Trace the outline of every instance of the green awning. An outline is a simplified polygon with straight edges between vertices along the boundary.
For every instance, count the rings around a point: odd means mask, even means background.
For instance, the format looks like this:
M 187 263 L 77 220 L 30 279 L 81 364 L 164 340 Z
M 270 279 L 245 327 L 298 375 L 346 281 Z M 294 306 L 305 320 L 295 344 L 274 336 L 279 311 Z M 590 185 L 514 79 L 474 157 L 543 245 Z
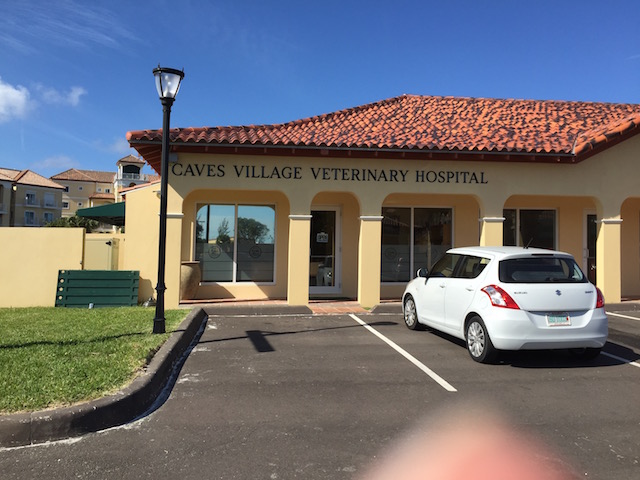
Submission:
M 116 203 L 87 208 L 78 209 L 76 213 L 77 216 L 96 220 L 100 222 L 117 226 L 124 226 L 125 222 L 125 202 L 120 202 Z

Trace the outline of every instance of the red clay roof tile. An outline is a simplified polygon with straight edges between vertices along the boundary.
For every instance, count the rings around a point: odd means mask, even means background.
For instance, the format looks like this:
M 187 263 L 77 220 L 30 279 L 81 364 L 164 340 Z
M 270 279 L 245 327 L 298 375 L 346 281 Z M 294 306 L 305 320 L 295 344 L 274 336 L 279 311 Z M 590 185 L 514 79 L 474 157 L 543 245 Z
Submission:
M 19 170 L 0 168 L 0 179 L 5 180 L 24 185 L 37 186 L 63 190 L 65 187 L 30 170 Z
M 113 172 L 109 172 L 89 170 L 84 170 L 72 168 L 50 177 L 52 180 L 63 181 L 80 181 L 85 182 L 108 183 L 113 183 L 116 174 Z
M 576 156 L 601 146 L 612 138 L 637 133 L 640 115 L 640 105 L 584 102 L 492 99 L 405 95 L 378 102 L 282 124 L 171 129 L 171 140 L 174 150 L 182 150 L 194 147 L 236 146 L 240 147 L 253 146 L 296 148 L 296 155 L 304 155 L 305 149 L 323 148 L 343 150 L 425 152 L 464 152 L 567 156 L 576 162 Z M 159 162 L 162 130 L 128 131 L 127 140 L 155 169 Z

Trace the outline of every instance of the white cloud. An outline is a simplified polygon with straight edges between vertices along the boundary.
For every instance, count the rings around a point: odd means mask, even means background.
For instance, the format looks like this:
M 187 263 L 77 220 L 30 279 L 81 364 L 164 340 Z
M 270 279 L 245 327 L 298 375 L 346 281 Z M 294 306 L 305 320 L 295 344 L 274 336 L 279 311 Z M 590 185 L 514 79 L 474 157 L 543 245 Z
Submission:
M 68 0 L 57 2 L 54 7 L 44 6 L 42 0 L 23 0 L 12 3 L 10 8 L 4 8 L 0 17 L 0 44 L 25 54 L 35 54 L 43 51 L 42 43 L 85 50 L 98 46 L 118 48 L 125 42 L 136 37 L 124 24 L 126 13 L 121 9 L 114 9 L 109 5 L 104 7 L 91 2 Z
M 0 79 L 0 123 L 6 122 L 14 118 L 22 118 L 27 114 L 31 107 L 30 93 L 27 88 L 19 85 L 17 87 L 4 82 Z
M 42 175 L 46 175 L 48 176 L 65 171 L 71 168 L 78 168 L 78 164 L 76 161 L 65 155 L 56 155 L 54 156 L 48 157 L 38 162 L 36 162 L 32 165 L 32 169 Z
M 25 118 L 28 113 L 37 107 L 37 103 L 41 102 L 53 105 L 70 106 L 75 107 L 79 105 L 82 96 L 88 94 L 87 90 L 82 87 L 76 86 L 71 87 L 67 92 L 62 92 L 54 88 L 45 86 L 41 84 L 36 84 L 34 89 L 40 102 L 36 102 L 28 88 L 21 85 L 15 86 L 5 82 L 0 78 L 0 123 L 4 123 L 17 118 Z
M 44 86 L 40 84 L 36 84 L 36 89 L 44 102 L 49 104 L 60 105 L 78 106 L 81 96 L 88 93 L 84 88 L 76 86 L 70 88 L 70 89 L 67 93 L 61 92 L 54 88 Z
M 115 153 L 125 155 L 131 153 L 131 147 L 127 141 L 124 137 L 115 139 L 113 143 L 110 145 L 109 150 Z

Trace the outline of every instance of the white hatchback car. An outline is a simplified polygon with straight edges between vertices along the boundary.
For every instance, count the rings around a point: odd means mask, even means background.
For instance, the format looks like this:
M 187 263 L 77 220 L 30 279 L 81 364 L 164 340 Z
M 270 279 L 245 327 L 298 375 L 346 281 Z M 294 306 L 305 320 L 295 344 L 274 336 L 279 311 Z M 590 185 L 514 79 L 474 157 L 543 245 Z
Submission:
M 599 354 L 608 337 L 608 321 L 604 308 L 604 299 L 600 290 L 590 283 L 570 254 L 550 250 L 516 247 L 468 247 L 451 249 L 429 270 L 419 269 L 415 278 L 408 283 L 402 298 L 405 325 L 411 330 L 428 326 L 466 341 L 468 351 L 473 360 L 483 363 L 495 361 L 499 350 L 569 349 L 573 353 L 583 358 L 593 358 Z

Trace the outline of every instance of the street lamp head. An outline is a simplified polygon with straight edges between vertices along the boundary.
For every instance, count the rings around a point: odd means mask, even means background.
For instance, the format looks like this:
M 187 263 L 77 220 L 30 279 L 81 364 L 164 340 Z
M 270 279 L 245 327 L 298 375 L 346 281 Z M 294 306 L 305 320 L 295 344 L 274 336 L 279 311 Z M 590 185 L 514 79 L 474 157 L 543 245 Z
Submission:
M 176 69 L 162 67 L 158 66 L 153 72 L 156 82 L 156 86 L 160 99 L 175 99 L 179 89 L 181 81 L 184 76 L 184 72 Z

